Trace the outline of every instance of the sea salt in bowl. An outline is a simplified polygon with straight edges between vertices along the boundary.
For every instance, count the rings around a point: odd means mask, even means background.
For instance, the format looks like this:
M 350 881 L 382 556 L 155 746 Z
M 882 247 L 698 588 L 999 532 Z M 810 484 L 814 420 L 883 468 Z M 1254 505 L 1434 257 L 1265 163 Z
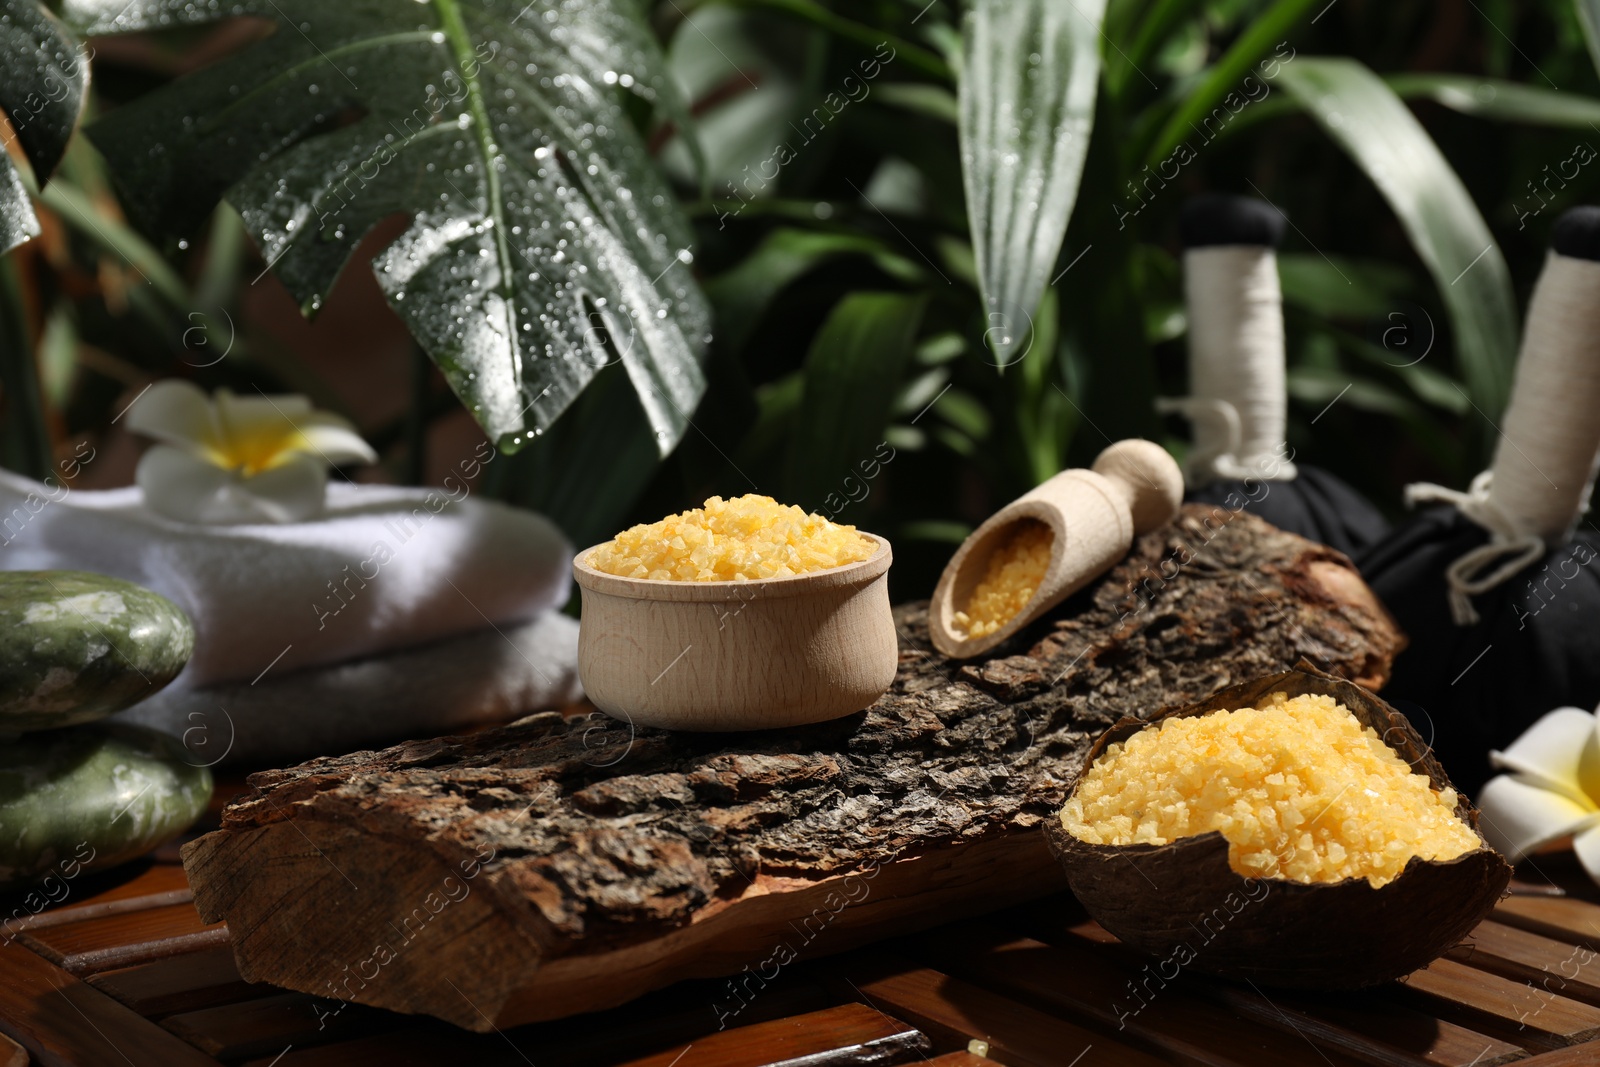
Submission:
M 1462 940 L 1490 913 L 1510 880 L 1511 867 L 1477 832 L 1477 811 L 1453 788 L 1426 744 L 1401 714 L 1355 684 L 1322 673 L 1303 660 L 1296 669 L 1230 687 L 1198 704 L 1164 710 L 1147 720 L 1123 719 L 1092 746 L 1071 788 L 1066 811 L 1042 822 L 1049 846 L 1061 861 L 1073 893 L 1098 923 L 1121 940 L 1171 966 L 1264 985 L 1321 989 L 1358 989 L 1402 977 L 1438 957 Z M 1268 859 L 1273 829 L 1292 824 L 1294 837 L 1314 830 L 1321 841 L 1412 835 L 1412 827 L 1387 824 L 1385 791 L 1416 791 L 1417 784 L 1370 772 L 1370 761 L 1326 760 L 1318 749 L 1329 734 L 1300 709 L 1317 741 L 1299 745 L 1292 731 L 1254 749 L 1254 757 L 1299 769 L 1251 779 L 1255 758 L 1239 763 L 1252 789 L 1240 793 L 1241 779 L 1223 770 L 1214 753 L 1235 751 L 1215 738 L 1188 762 L 1193 772 L 1163 773 L 1144 755 L 1135 758 L 1149 775 L 1139 782 L 1136 773 L 1123 778 L 1151 798 L 1126 812 L 1125 828 L 1158 829 L 1177 814 L 1167 806 L 1171 792 L 1188 793 L 1188 817 L 1206 808 L 1229 812 L 1232 836 L 1244 825 L 1241 863 L 1254 873 L 1243 874 L 1232 862 L 1233 843 L 1219 830 L 1185 834 L 1158 843 L 1105 844 L 1081 839 L 1069 827 L 1087 806 L 1074 805 L 1098 762 L 1115 746 L 1125 746 L 1107 767 L 1113 778 L 1131 739 L 1170 721 L 1288 704 L 1305 694 L 1330 697 L 1371 736 L 1362 744 L 1375 754 L 1384 748 L 1460 822 L 1461 839 L 1437 852 L 1409 847 L 1369 869 L 1376 878 L 1346 869 L 1336 856 L 1302 857 L 1324 846 L 1305 840 Z M 1293 799 L 1275 805 L 1272 819 L 1252 796 L 1301 791 L 1285 780 L 1292 774 L 1313 793 L 1326 789 L 1334 798 L 1300 821 Z M 1420 836 L 1442 845 L 1438 822 Z M 1246 806 L 1224 808 L 1230 794 Z M 1261 738 L 1241 728 L 1232 736 Z
M 621 576 L 601 570 L 592 563 L 613 541 L 578 552 L 572 568 L 582 596 L 578 670 L 588 698 L 602 711 L 633 724 L 699 731 L 725 731 L 778 728 L 838 718 L 865 709 L 891 685 L 898 665 L 898 645 L 886 583 L 893 552 L 887 539 L 861 532 L 873 549 L 869 556 L 843 565 L 775 577 L 733 580 L 686 580 Z

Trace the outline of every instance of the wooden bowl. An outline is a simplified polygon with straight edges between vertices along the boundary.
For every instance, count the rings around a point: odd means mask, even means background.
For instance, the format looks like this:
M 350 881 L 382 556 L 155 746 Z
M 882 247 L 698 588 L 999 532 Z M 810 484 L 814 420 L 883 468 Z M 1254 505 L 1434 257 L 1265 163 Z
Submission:
M 898 644 L 886 583 L 893 552 L 887 539 L 863 532 L 879 546 L 869 559 L 826 570 L 788 577 L 737 582 L 699 582 L 624 578 L 598 571 L 585 563 L 593 548 L 578 553 L 572 568 L 582 596 L 578 670 L 587 696 L 600 710 L 631 723 L 684 730 L 717 731 L 779 728 L 837 718 L 865 709 L 887 690 L 898 670 Z
M 1087 843 L 1066 832 L 1057 813 L 1044 820 L 1046 838 L 1063 865 L 1072 889 L 1092 917 L 1125 943 L 1186 969 L 1278 986 L 1329 989 L 1361 988 L 1404 976 L 1434 960 L 1463 939 L 1490 912 L 1510 881 L 1511 866 L 1487 844 L 1446 862 L 1412 858 L 1397 878 L 1375 889 L 1364 877 L 1309 885 L 1287 880 L 1246 878 L 1228 866 L 1228 843 L 1218 831 L 1182 838 L 1165 845 L 1107 846 Z M 1440 790 L 1450 784 L 1444 772 L 1405 717 L 1365 689 L 1319 671 L 1304 661 L 1294 670 L 1228 688 L 1200 704 L 1166 710 L 1147 721 L 1124 719 L 1101 736 L 1090 750 L 1069 794 L 1107 747 L 1169 717 L 1202 715 L 1217 710 L 1251 707 L 1270 693 L 1331 695 Z M 1478 812 L 1460 795 L 1455 813 L 1477 832 Z

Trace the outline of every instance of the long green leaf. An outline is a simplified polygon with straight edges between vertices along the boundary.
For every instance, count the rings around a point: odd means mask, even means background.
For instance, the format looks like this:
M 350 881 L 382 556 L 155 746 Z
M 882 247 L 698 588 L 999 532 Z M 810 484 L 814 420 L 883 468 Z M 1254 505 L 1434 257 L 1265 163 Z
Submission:
M 756 387 L 753 392 L 757 406 L 755 416 L 747 432 L 734 451 L 735 460 L 742 470 L 769 468 L 781 471 L 787 460 L 787 444 L 792 433 L 804 388 L 804 373 L 796 370 L 775 380 Z
M 1353 377 L 1342 369 L 1328 368 L 1296 367 L 1287 372 L 1286 390 L 1291 397 L 1313 406 L 1328 404 L 1336 399 L 1343 399 L 1354 409 L 1399 418 L 1416 418 L 1421 414 L 1414 402 L 1381 383 L 1362 377 Z
M 0 255 L 0 381 L 5 385 L 0 400 L 3 424 L 0 428 L 0 461 L 11 470 L 42 480 L 52 470 L 53 456 L 45 415 L 33 339 L 29 331 L 21 277 L 14 257 Z
M 1238 91 L 1253 68 L 1319 0 L 1276 0 L 1266 13 L 1255 19 L 1193 89 L 1187 94 L 1157 136 L 1147 155 L 1149 163 L 1153 165 L 1165 159 L 1177 145 L 1191 135 L 1230 93 Z M 1287 70 L 1296 60 L 1278 67 Z
M 850 40 L 869 48 L 887 44 L 893 49 L 897 59 L 925 74 L 940 78 L 950 78 L 951 70 L 937 55 L 911 42 L 884 32 L 881 28 L 842 17 L 814 0 L 703 0 L 704 4 L 721 3 L 742 7 L 774 10 L 819 27 L 844 39 Z M 695 4 L 687 10 L 692 11 L 703 4 Z
M 1462 113 L 1486 119 L 1548 126 L 1593 129 L 1600 124 L 1600 99 L 1566 91 L 1547 89 L 1503 80 L 1451 74 L 1408 73 L 1386 76 L 1384 80 L 1395 93 L 1404 98 L 1425 98 Z
M 567 416 L 520 454 L 494 460 L 503 466 L 498 474 L 509 481 L 507 496 L 513 503 L 539 511 L 551 519 L 580 547 L 603 540 L 616 532 L 632 505 L 660 466 L 660 459 L 636 397 L 620 367 L 604 367 Z
M 146 226 L 174 234 L 196 230 L 223 195 L 237 207 L 270 265 L 310 315 L 315 311 L 364 234 L 396 212 L 411 217 L 410 228 L 374 261 L 380 287 L 483 427 L 503 450 L 513 451 L 553 424 L 605 361 L 592 338 L 611 335 L 663 454 L 678 442 L 706 385 L 699 362 L 710 329 L 706 305 L 689 272 L 691 232 L 622 103 L 624 91 L 642 97 L 682 126 L 686 111 L 634 0 L 428 0 L 237 0 L 226 5 L 177 0 L 67 0 L 66 11 L 90 33 L 115 33 L 201 23 L 236 14 L 269 19 L 278 32 L 240 52 L 123 107 L 90 129 L 93 140 L 112 162 L 131 212 Z
M 809 509 L 836 515 L 861 481 L 861 464 L 883 459 L 877 452 L 923 312 L 925 297 L 889 293 L 860 292 L 849 295 L 836 306 L 816 336 L 805 361 L 803 391 L 788 458 L 787 499 Z
M 1073 216 L 1067 265 L 1053 287 L 1060 301 L 1061 343 L 1054 354 L 1032 344 L 1027 359 L 1058 359 L 1074 416 L 1089 412 L 1098 433 L 1074 435 L 1067 460 L 1087 466 L 1105 443 L 1126 437 L 1157 438 L 1163 429 L 1152 399 L 1160 394 L 1156 366 L 1145 331 L 1149 298 L 1161 299 L 1151 284 L 1153 274 L 1144 268 L 1149 256 L 1140 250 L 1139 227 L 1127 223 L 1127 144 L 1111 137 L 1096 137 L 1086 161 L 1082 195 L 1086 208 Z M 1031 467 L 1013 463 L 1008 491 L 1032 488 Z M 1100 100 L 1101 128 L 1109 128 L 1117 112 L 1109 98 Z
M 1119 96 L 1133 75 L 1141 71 L 1144 65 L 1193 7 L 1197 6 L 1200 0 L 1158 0 L 1154 7 L 1139 20 L 1138 28 L 1132 41 L 1122 53 L 1123 63 L 1109 63 L 1106 78 L 1108 88 L 1114 96 Z
M 1375 369 L 1392 375 L 1403 383 L 1422 402 L 1458 418 L 1469 416 L 1471 403 L 1456 380 L 1444 372 L 1431 367 L 1424 361 L 1414 363 L 1396 362 L 1396 351 L 1373 343 L 1369 340 L 1336 329 L 1329 332 L 1342 349 L 1352 353 Z
M 926 83 L 896 82 L 883 84 L 875 92 L 874 97 L 878 103 L 922 114 L 956 126 L 959 122 L 960 106 L 956 96 L 944 87 Z
M 1562 90 L 1551 90 L 1503 80 L 1451 74 L 1408 73 L 1383 76 L 1383 81 L 1403 99 L 1427 99 L 1458 112 L 1485 120 L 1560 128 L 1595 129 L 1600 126 L 1600 99 Z M 1261 100 L 1244 110 L 1218 132 L 1217 139 L 1233 137 L 1254 126 L 1304 111 L 1299 102 L 1283 92 Z
M 785 34 L 776 42 L 771 31 L 775 20 L 764 12 L 710 4 L 686 17 L 673 31 L 666 52 L 667 72 L 688 99 L 698 101 L 693 138 L 683 138 L 665 126 L 656 132 L 667 137 L 658 156 L 665 171 L 684 187 L 698 186 L 703 197 L 717 190 L 728 196 L 744 182 L 743 196 L 768 196 L 776 191 L 777 176 L 763 177 L 763 167 L 772 167 L 779 148 L 795 135 L 789 124 L 802 99 L 822 98 L 826 91 L 821 84 L 826 69 L 814 60 L 821 31 L 804 30 Z
M 1581 28 L 1593 63 L 1600 72 L 1600 0 L 1576 0 L 1575 6 Z
M 41 396 L 47 406 L 56 410 L 65 410 L 71 399 L 71 391 L 78 368 L 77 355 L 79 341 L 69 302 L 62 300 L 52 309 L 44 325 L 37 347 L 37 363 Z
M 93 200 L 64 175 L 37 194 L 40 201 L 55 211 L 64 223 L 86 239 L 138 271 L 175 310 L 185 311 L 193 301 L 183 280 L 155 247 L 121 221 L 97 209 Z
M 773 230 L 748 257 L 732 269 L 706 282 L 705 291 L 715 311 L 721 343 L 734 352 L 743 348 L 770 302 L 782 289 L 827 260 L 846 255 L 867 255 L 885 272 L 908 283 L 922 279 L 924 272 L 910 261 L 889 250 L 887 246 L 870 236 L 810 231 L 785 227 Z
M 959 97 L 961 107 L 960 142 L 968 215 L 994 359 L 1001 367 L 1016 357 L 1054 268 L 1077 195 L 1092 128 L 1099 71 L 1099 31 L 1105 0 L 975 0 L 963 26 L 965 49 Z
M 1368 67 L 1350 59 L 1301 57 L 1282 66 L 1280 81 L 1367 173 L 1388 202 L 1435 281 L 1450 317 L 1461 375 L 1475 404 L 1490 418 L 1496 418 L 1507 402 L 1518 332 L 1516 308 L 1507 265 L 1486 224 L 1457 175 L 1404 103 Z
M 195 287 L 195 301 L 202 308 L 219 308 L 232 299 L 238 290 L 242 269 L 242 261 L 247 249 L 247 241 L 243 221 L 231 206 L 224 203 L 214 212 L 209 231 L 206 257 Z
M 1384 261 L 1320 255 L 1314 252 L 1278 254 L 1277 262 L 1284 303 L 1308 310 L 1322 318 L 1378 319 L 1395 310 L 1397 300 L 1411 282 L 1406 269 Z
M 82 109 L 89 78 L 89 64 L 81 48 L 64 27 L 35 0 L 7 0 L 0 8 L 0 108 L 5 111 L 16 140 L 33 169 L 36 183 L 44 184 L 63 156 Z M 0 150 L 0 254 L 39 234 L 40 230 L 24 185 L 6 153 Z

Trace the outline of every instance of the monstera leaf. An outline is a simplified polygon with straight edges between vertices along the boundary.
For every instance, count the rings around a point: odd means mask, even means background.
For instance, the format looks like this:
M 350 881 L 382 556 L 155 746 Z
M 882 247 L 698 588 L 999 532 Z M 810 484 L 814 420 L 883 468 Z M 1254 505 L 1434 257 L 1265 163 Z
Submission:
M 273 33 L 238 54 L 123 107 L 88 131 L 119 177 L 130 210 L 145 227 L 171 235 L 195 229 L 223 196 L 240 211 L 273 271 L 312 315 L 363 235 L 388 215 L 409 215 L 411 226 L 372 263 L 382 290 L 492 439 L 512 451 L 544 431 L 609 360 L 622 361 L 663 454 L 676 444 L 705 386 L 699 360 L 708 337 L 708 312 L 690 273 L 689 229 L 625 109 L 624 93 L 641 98 L 683 127 L 688 120 L 634 0 L 234 0 L 66 0 L 67 18 L 91 34 L 187 25 L 239 14 L 272 21 Z
M 81 112 L 89 75 L 88 63 L 74 39 L 35 0 L 0 0 L 0 109 L 4 110 L 16 139 L 32 167 L 36 181 L 42 185 L 60 162 Z M 6 153 L 0 150 L 0 254 L 39 234 L 38 222 L 23 184 Z
M 959 92 L 961 157 L 972 241 L 987 319 L 986 341 L 1000 366 L 1012 361 L 1022 348 L 1061 247 L 1077 194 L 1091 132 L 1100 67 L 1100 28 L 1106 0 L 977 0 L 969 8 L 963 28 L 964 60 Z

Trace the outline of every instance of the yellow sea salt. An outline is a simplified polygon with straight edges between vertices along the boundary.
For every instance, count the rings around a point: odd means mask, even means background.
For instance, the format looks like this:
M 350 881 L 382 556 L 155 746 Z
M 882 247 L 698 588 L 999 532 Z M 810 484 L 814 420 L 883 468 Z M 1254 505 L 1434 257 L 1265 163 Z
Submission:
M 1412 855 L 1442 862 L 1480 847 L 1480 839 L 1454 812 L 1458 797 L 1452 788 L 1438 792 L 1345 707 L 1326 695 L 1275 693 L 1262 706 L 1166 720 L 1110 747 L 1097 759 L 1059 816 L 1065 829 L 1080 840 L 1103 845 L 1160 844 L 1216 830 L 1229 842 L 1229 866 L 1242 876 L 1322 883 L 1363 876 L 1376 888 L 1396 878 Z
M 1029 520 L 1018 525 L 995 550 L 988 560 L 984 573 L 962 610 L 956 611 L 952 618 L 956 628 L 970 639 L 993 633 L 1021 611 L 1033 597 L 1048 570 L 1053 536 L 1050 527 L 1041 522 Z
M 781 505 L 768 496 L 750 494 L 729 499 L 711 497 L 701 506 L 653 523 L 634 526 L 591 551 L 586 562 L 596 570 L 629 578 L 688 581 L 740 581 L 790 576 L 824 570 L 867 559 L 877 550 L 877 543 L 857 532 L 855 526 L 838 524 L 794 506 Z

